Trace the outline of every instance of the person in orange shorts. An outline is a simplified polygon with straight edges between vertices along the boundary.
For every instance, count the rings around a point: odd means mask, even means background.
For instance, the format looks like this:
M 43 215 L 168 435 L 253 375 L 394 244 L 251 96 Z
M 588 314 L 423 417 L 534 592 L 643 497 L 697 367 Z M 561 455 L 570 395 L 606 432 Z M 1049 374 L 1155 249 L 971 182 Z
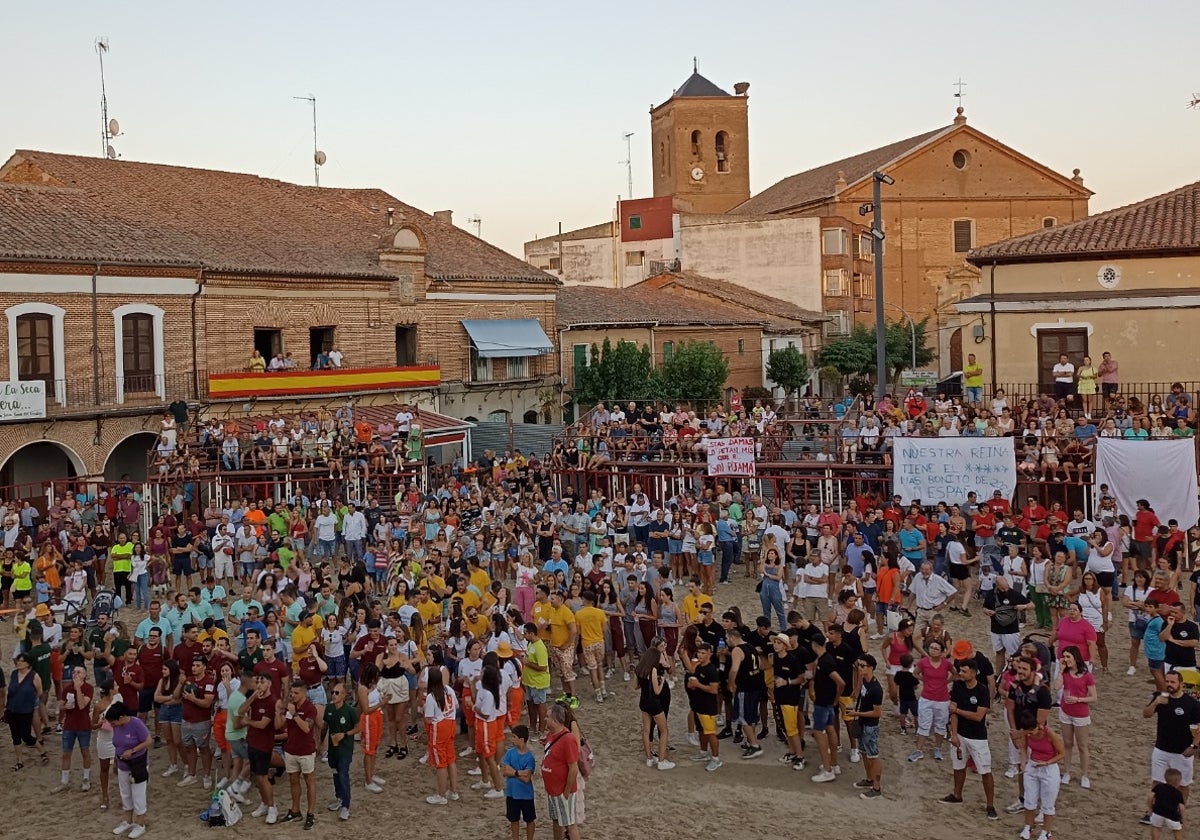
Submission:
M 457 789 L 457 756 L 455 750 L 456 720 L 458 701 L 452 689 L 445 684 L 441 668 L 427 670 L 427 691 L 424 708 L 428 747 L 427 764 L 435 770 L 436 792 L 426 797 L 426 802 L 432 805 L 446 805 L 450 799 L 456 800 L 460 798 Z
M 503 742 L 507 698 L 501 688 L 501 672 L 493 665 L 486 665 L 475 688 L 475 747 L 484 777 L 470 786 L 474 790 L 483 790 L 485 799 L 504 798 L 503 781 L 497 758 L 497 750 Z
M 362 665 L 357 693 L 357 702 L 360 713 L 361 731 L 361 743 L 364 760 L 364 776 L 366 780 L 366 789 L 373 793 L 383 793 L 383 784 L 386 780 L 376 774 L 376 753 L 383 736 L 383 709 L 384 697 L 379 689 L 380 673 L 378 668 L 372 661 Z
M 525 693 L 522 684 L 522 670 L 520 661 L 516 656 L 510 643 L 502 640 L 497 647 L 495 653 L 498 658 L 502 687 L 507 686 L 507 709 L 506 722 L 509 727 L 515 726 L 520 720 L 525 701 Z

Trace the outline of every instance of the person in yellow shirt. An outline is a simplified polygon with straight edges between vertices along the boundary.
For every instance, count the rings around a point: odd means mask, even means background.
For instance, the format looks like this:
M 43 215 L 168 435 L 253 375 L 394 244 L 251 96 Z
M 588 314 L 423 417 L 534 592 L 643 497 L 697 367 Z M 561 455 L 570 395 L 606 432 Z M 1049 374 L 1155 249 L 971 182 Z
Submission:
M 977 362 L 975 354 L 968 354 L 968 359 L 962 370 L 966 402 L 977 406 L 982 402 L 984 371 L 982 366 Z
M 292 664 L 294 669 L 298 671 L 300 662 L 307 653 L 309 646 L 315 642 L 318 636 L 318 631 L 314 626 L 312 613 L 306 610 L 301 613 L 297 625 L 293 631 L 291 638 L 292 650 Z
M 702 591 L 699 577 L 692 576 L 687 583 L 688 594 L 684 598 L 680 607 L 685 624 L 695 624 L 700 622 L 700 610 L 702 606 L 706 605 L 713 609 L 713 599 Z
M 602 703 L 606 695 L 603 666 L 605 658 L 604 630 L 608 620 L 608 615 L 597 607 L 597 595 L 592 591 L 582 593 L 584 605 L 574 616 L 580 636 L 583 662 L 588 671 L 597 702 Z
M 468 587 L 468 580 L 464 577 L 457 578 L 457 590 L 451 595 L 452 609 L 452 616 L 454 612 L 453 605 L 457 601 L 461 606 L 461 614 L 464 615 L 472 608 L 478 610 L 481 604 L 481 600 L 479 596 Z
M 491 631 L 492 627 L 491 623 L 488 618 L 480 613 L 478 607 L 473 607 L 465 610 L 465 618 L 464 625 L 469 632 L 477 639 L 481 639 Z
M 550 640 L 550 614 L 552 607 L 549 587 L 544 584 L 538 584 L 535 593 L 535 600 L 531 612 L 533 622 L 537 625 L 539 638 L 548 644 Z
M 550 609 L 548 614 L 549 628 L 549 644 L 551 656 L 556 665 L 563 688 L 563 694 L 557 699 L 565 702 L 572 708 L 576 707 L 578 702 L 574 692 L 575 670 L 575 647 L 578 636 L 578 626 L 575 615 L 565 604 L 563 593 L 556 591 L 550 595 Z
M 488 592 L 491 584 L 491 580 L 487 572 L 479 564 L 478 557 L 469 559 L 469 585 L 476 590 L 482 596 Z
M 437 624 L 442 615 L 442 608 L 440 603 L 433 600 L 431 596 L 431 591 L 429 586 L 423 584 L 419 587 L 416 608 L 424 626 L 430 628 Z

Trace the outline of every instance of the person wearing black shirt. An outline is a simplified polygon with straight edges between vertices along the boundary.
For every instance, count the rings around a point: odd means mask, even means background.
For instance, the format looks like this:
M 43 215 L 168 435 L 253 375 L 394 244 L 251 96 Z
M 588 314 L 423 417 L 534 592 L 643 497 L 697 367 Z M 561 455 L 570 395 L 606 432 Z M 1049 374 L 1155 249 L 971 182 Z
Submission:
M 992 702 L 988 687 L 978 679 L 978 666 L 973 658 L 955 662 L 956 679 L 951 686 L 950 725 L 954 787 L 953 793 L 943 798 L 942 802 L 954 804 L 961 803 L 968 761 L 973 761 L 982 781 L 986 802 L 986 814 L 989 819 L 998 820 L 999 816 L 994 806 L 994 783 L 987 729 L 987 716 Z
M 1151 758 L 1151 777 L 1153 783 L 1165 783 L 1165 773 L 1170 769 L 1178 770 L 1181 776 L 1180 783 L 1186 792 L 1192 781 L 1194 757 L 1200 750 L 1200 700 L 1182 693 L 1182 676 L 1177 671 L 1168 671 L 1165 676 L 1166 691 L 1157 694 L 1143 710 L 1143 718 L 1156 717 L 1156 736 Z
M 1182 604 L 1174 604 L 1159 637 L 1166 643 L 1165 662 L 1169 668 L 1187 667 L 1195 668 L 1197 664 L 1196 650 L 1200 643 L 1200 626 L 1195 622 L 1187 619 Z
M 759 696 L 759 716 L 761 723 L 761 728 L 757 735 L 760 740 L 769 736 L 768 715 L 768 701 L 773 704 L 777 733 L 781 742 L 785 741 L 777 704 L 774 699 L 773 652 L 770 618 L 766 616 L 758 616 L 755 629 L 745 641 L 752 646 L 757 656 L 759 664 L 762 670 L 764 689 Z
M 836 733 L 835 727 L 838 699 L 844 688 L 844 680 L 838 672 L 835 658 L 828 652 L 826 638 L 818 637 L 811 641 L 811 647 L 816 657 L 815 674 L 813 680 L 814 688 L 812 726 L 820 755 L 821 765 L 820 771 L 812 777 L 814 782 L 820 783 L 831 782 L 835 779 L 836 754 L 834 748 Z
M 175 591 L 180 592 L 186 591 L 190 586 L 190 578 L 193 573 L 192 558 L 195 549 L 193 536 L 189 533 L 185 524 L 180 523 L 170 541 L 170 552 L 172 556 L 173 573 L 175 577 Z
M 828 652 L 834 658 L 837 670 L 843 681 L 843 687 L 838 699 L 839 708 L 844 712 L 852 707 L 857 690 L 856 675 L 856 662 L 861 652 L 846 643 L 842 625 L 833 624 L 828 629 Z M 860 756 L 856 739 L 847 732 L 850 748 L 850 759 L 852 763 L 858 763 Z M 834 717 L 834 750 L 839 752 L 841 735 L 839 716 Z
M 1023 710 L 1035 714 L 1039 726 L 1045 726 L 1053 701 L 1049 688 L 1041 682 L 1038 674 L 1036 661 L 1024 656 L 1017 656 L 1014 661 L 1016 678 L 1010 686 L 1005 706 L 1010 738 L 1016 743 L 1015 737 L 1019 731 L 1016 720 L 1018 714 Z M 1007 807 L 1008 813 L 1019 813 L 1024 811 L 1024 780 L 1022 775 L 1018 773 L 1018 800 Z
M 792 637 L 782 633 L 771 636 L 772 654 L 772 666 L 775 708 L 778 715 L 780 732 L 785 736 L 789 751 L 779 760 L 784 763 L 791 763 L 794 769 L 803 771 L 805 764 L 803 756 L 804 746 L 802 735 L 803 721 L 801 710 L 802 700 L 806 693 L 804 687 L 808 680 L 807 667 L 798 649 L 791 649 Z
M 741 726 L 745 742 L 743 759 L 759 758 L 765 752 L 757 740 L 756 730 L 759 722 L 758 698 L 763 689 L 763 676 L 754 647 L 745 641 L 741 627 L 734 627 L 726 630 L 730 653 L 728 680 L 729 689 L 734 698 L 733 711 L 734 724 Z
M 996 578 L 995 587 L 984 597 L 984 613 L 990 617 L 991 641 L 996 660 L 996 670 L 1002 669 L 1008 657 L 1018 654 L 1021 643 L 1019 616 L 1033 606 L 1025 594 L 1012 587 L 1006 576 L 1002 575 Z
M 1147 805 L 1151 809 L 1141 822 L 1153 826 L 1151 836 L 1152 840 L 1160 840 L 1162 827 L 1172 831 L 1175 840 L 1182 840 L 1182 822 L 1186 797 L 1180 786 L 1181 773 L 1177 770 L 1168 770 L 1166 776 L 1170 781 L 1154 784 L 1147 798 Z
M 870 654 L 864 653 L 859 655 L 854 665 L 857 672 L 859 687 L 853 709 L 847 712 L 848 719 L 860 725 L 858 740 L 867 777 L 854 785 L 860 788 L 866 788 L 859 796 L 864 799 L 878 798 L 882 795 L 881 788 L 882 763 L 879 750 L 879 735 L 884 691 L 875 674 L 877 660 Z
M 706 771 L 713 772 L 721 767 L 716 721 L 719 708 L 719 698 L 721 679 L 720 672 L 713 659 L 714 648 L 707 643 L 701 643 L 697 649 L 697 666 L 687 681 L 689 702 L 700 737 L 701 751 L 692 760 L 707 762 Z

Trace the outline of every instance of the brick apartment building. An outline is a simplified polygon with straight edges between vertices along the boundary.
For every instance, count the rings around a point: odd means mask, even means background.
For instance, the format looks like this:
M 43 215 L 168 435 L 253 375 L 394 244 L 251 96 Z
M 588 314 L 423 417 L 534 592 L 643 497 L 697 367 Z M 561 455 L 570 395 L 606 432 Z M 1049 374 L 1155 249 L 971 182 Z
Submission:
M 178 398 L 223 416 L 343 405 L 408 402 L 469 419 L 520 417 L 543 406 L 541 392 L 558 370 L 553 354 L 555 279 L 454 226 L 448 212 L 426 214 L 377 189 L 308 188 L 250 175 L 19 150 L 0 169 L 0 368 L 6 391 L 29 390 L 27 398 L 0 399 L 0 488 L 69 476 L 140 476 L 165 405 Z M 288 352 L 297 364 L 295 374 L 247 374 L 249 359 L 256 349 L 265 357 Z M 335 348 L 344 355 L 343 370 L 310 371 L 315 354 Z

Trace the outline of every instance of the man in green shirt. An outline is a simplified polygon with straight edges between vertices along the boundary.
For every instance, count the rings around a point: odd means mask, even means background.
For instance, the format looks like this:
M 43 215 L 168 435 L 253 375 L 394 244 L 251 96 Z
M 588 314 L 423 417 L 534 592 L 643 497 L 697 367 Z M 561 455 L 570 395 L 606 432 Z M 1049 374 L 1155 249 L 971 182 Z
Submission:
M 331 702 L 325 709 L 324 720 L 329 741 L 328 763 L 333 771 L 335 793 L 340 820 L 348 820 L 350 814 L 351 790 L 349 773 L 353 758 L 354 736 L 360 732 L 358 711 L 346 702 L 346 685 L 336 683 L 331 689 Z
M 108 614 L 102 613 L 97 616 L 97 625 L 88 633 L 87 641 L 94 653 L 93 668 L 96 684 L 100 685 L 106 678 L 111 676 L 113 664 L 119 660 L 130 645 L 128 640 L 120 637 L 112 624 Z
M 539 638 L 537 625 L 531 621 L 525 628 L 527 640 L 531 640 L 526 649 L 522 682 L 525 689 L 530 726 L 537 733 L 542 733 L 545 719 L 545 708 L 551 680 L 548 651 L 545 641 Z
M 287 537 L 289 533 L 289 515 L 283 503 L 278 503 L 268 518 L 268 526 L 271 531 L 276 532 L 283 538 Z
M 34 733 L 41 731 L 44 735 L 49 726 L 49 698 L 54 695 L 54 684 L 52 680 L 51 667 L 52 652 L 49 644 L 44 641 L 41 626 L 39 623 L 36 627 L 31 626 L 28 635 L 28 642 L 30 646 L 28 652 L 34 672 L 40 677 L 43 686 L 45 702 L 39 703 L 34 723 Z

